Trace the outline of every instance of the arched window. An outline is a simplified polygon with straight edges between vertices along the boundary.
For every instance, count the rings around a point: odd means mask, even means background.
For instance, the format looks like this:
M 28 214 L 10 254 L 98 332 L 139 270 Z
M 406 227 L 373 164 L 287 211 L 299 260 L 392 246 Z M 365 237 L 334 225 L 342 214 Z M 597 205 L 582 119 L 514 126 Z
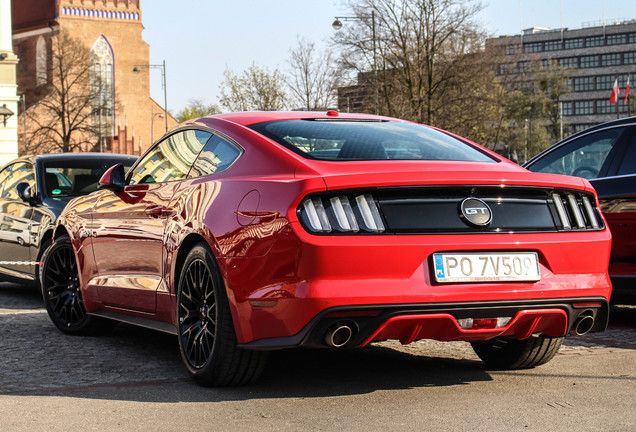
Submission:
M 36 46 L 36 85 L 40 86 L 47 83 L 47 55 L 46 42 L 44 37 L 40 36 L 37 41 Z
M 114 88 L 113 84 L 114 74 L 113 63 L 114 65 L 114 56 L 110 45 L 103 35 L 96 40 L 91 50 L 90 61 L 90 69 L 92 120 L 92 124 L 96 131 L 99 138 L 105 137 L 113 135 L 114 121 Z

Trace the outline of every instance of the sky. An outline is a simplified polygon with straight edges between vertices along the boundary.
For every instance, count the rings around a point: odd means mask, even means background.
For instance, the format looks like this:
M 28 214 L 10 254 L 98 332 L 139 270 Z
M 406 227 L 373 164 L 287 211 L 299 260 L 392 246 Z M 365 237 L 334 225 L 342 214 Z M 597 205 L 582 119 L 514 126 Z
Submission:
M 253 63 L 272 71 L 277 68 L 282 72 L 289 71 L 288 59 L 290 50 L 297 46 L 298 37 L 314 42 L 318 48 L 325 48 L 334 31 L 331 26 L 335 16 L 349 16 L 343 0 L 158 0 L 142 0 L 141 4 L 144 29 L 142 37 L 150 46 L 150 64 L 159 64 L 166 60 L 166 75 L 169 111 L 176 113 L 194 99 L 217 104 L 224 72 L 227 68 L 239 74 Z M 521 29 L 531 27 L 568 28 L 572 29 L 612 20 L 636 19 L 636 0 L 482 0 L 484 8 L 480 15 L 481 22 L 492 36 L 519 34 Z M 151 74 L 151 95 L 161 106 L 164 102 L 161 84 L 161 71 L 152 69 Z

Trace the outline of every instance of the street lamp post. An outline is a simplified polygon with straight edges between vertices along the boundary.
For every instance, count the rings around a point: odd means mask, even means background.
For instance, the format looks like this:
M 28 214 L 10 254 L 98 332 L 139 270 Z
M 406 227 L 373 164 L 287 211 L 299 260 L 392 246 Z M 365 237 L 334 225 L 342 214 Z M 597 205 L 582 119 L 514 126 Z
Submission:
M 375 84 L 375 115 L 379 114 L 379 85 L 377 65 L 376 35 L 375 14 L 375 10 L 371 10 L 372 30 L 373 56 L 373 69 Z M 342 21 L 362 21 L 369 16 L 361 16 L 359 17 L 335 17 L 332 27 L 336 30 L 340 30 L 343 26 Z
M 154 117 L 157 116 L 160 118 L 165 117 L 163 113 L 154 113 L 154 103 L 151 107 L 151 144 L 155 143 L 154 142 Z
M 159 65 L 154 65 L 150 64 L 144 65 L 135 65 L 132 71 L 137 73 L 141 71 L 141 68 L 149 69 L 154 68 L 161 69 L 162 73 L 162 85 L 164 92 L 164 109 L 165 127 L 165 131 L 168 132 L 168 122 L 167 101 L 167 97 L 166 74 L 166 63 L 163 59 L 163 63 Z

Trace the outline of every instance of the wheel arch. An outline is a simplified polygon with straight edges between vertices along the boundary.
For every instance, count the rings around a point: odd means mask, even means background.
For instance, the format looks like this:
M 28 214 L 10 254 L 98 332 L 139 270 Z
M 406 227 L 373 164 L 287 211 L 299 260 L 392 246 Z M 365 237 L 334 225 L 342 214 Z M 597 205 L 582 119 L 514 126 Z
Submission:
M 55 227 L 54 231 L 51 231 L 51 238 L 54 239 L 64 235 L 70 235 L 67 229 L 62 225 L 57 225 L 59 226 Z
M 219 249 L 215 243 L 211 244 L 209 240 L 203 235 L 196 232 L 192 232 L 185 237 L 178 248 L 176 256 L 174 260 L 172 286 L 173 284 L 175 302 L 176 302 L 181 273 L 186 259 L 189 253 L 196 244 L 204 244 L 209 251 L 216 262 L 229 304 L 234 327 L 238 337 L 241 330 L 239 325 L 240 321 L 237 314 L 236 300 L 234 294 L 230 288 L 223 260 Z
M 40 239 L 39 240 L 39 246 L 38 250 L 37 261 L 39 261 L 44 253 L 44 249 L 42 248 L 42 244 L 43 244 L 47 241 L 52 241 L 53 237 L 54 230 L 52 229 L 47 229 Z
M 211 244 L 210 240 L 200 233 L 196 232 L 191 232 L 181 242 L 177 250 L 177 254 L 174 260 L 173 273 L 173 284 L 174 294 L 176 295 L 179 284 L 179 280 L 181 272 L 187 256 L 191 249 L 196 245 L 200 243 L 204 244 L 208 249 L 214 258 L 218 267 L 225 285 L 226 293 L 230 295 L 227 282 L 226 273 L 224 269 L 224 263 L 221 258 L 221 254 L 219 249 L 215 243 Z M 233 296 L 229 297 L 231 302 L 233 301 Z

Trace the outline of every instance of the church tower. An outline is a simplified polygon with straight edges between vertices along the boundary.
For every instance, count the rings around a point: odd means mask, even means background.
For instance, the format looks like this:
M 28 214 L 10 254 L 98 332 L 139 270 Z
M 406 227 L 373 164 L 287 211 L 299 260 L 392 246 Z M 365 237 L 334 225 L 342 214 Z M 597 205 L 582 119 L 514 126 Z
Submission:
M 93 102 L 91 121 L 93 128 L 99 131 L 99 137 L 107 137 L 106 144 L 96 137 L 92 150 L 115 151 L 138 154 L 151 144 L 151 136 L 159 137 L 166 131 L 163 122 L 153 121 L 153 114 L 164 111 L 163 100 L 159 104 L 151 99 L 149 85 L 150 69 L 146 67 L 149 62 L 149 46 L 142 38 L 143 27 L 140 0 L 21 0 L 13 3 L 13 16 L 14 22 L 13 41 L 14 49 L 21 60 L 18 66 L 18 91 L 25 96 L 27 110 L 35 108 L 37 104 L 45 95 L 44 85 L 50 72 L 52 41 L 62 32 L 80 41 L 89 52 L 90 82 L 100 82 L 99 100 Z M 127 137 L 134 135 L 135 145 L 114 145 L 112 138 L 118 136 L 119 127 L 123 123 L 131 129 Z M 177 122 L 169 116 L 170 126 L 174 126 Z M 27 124 L 27 141 L 29 129 Z

